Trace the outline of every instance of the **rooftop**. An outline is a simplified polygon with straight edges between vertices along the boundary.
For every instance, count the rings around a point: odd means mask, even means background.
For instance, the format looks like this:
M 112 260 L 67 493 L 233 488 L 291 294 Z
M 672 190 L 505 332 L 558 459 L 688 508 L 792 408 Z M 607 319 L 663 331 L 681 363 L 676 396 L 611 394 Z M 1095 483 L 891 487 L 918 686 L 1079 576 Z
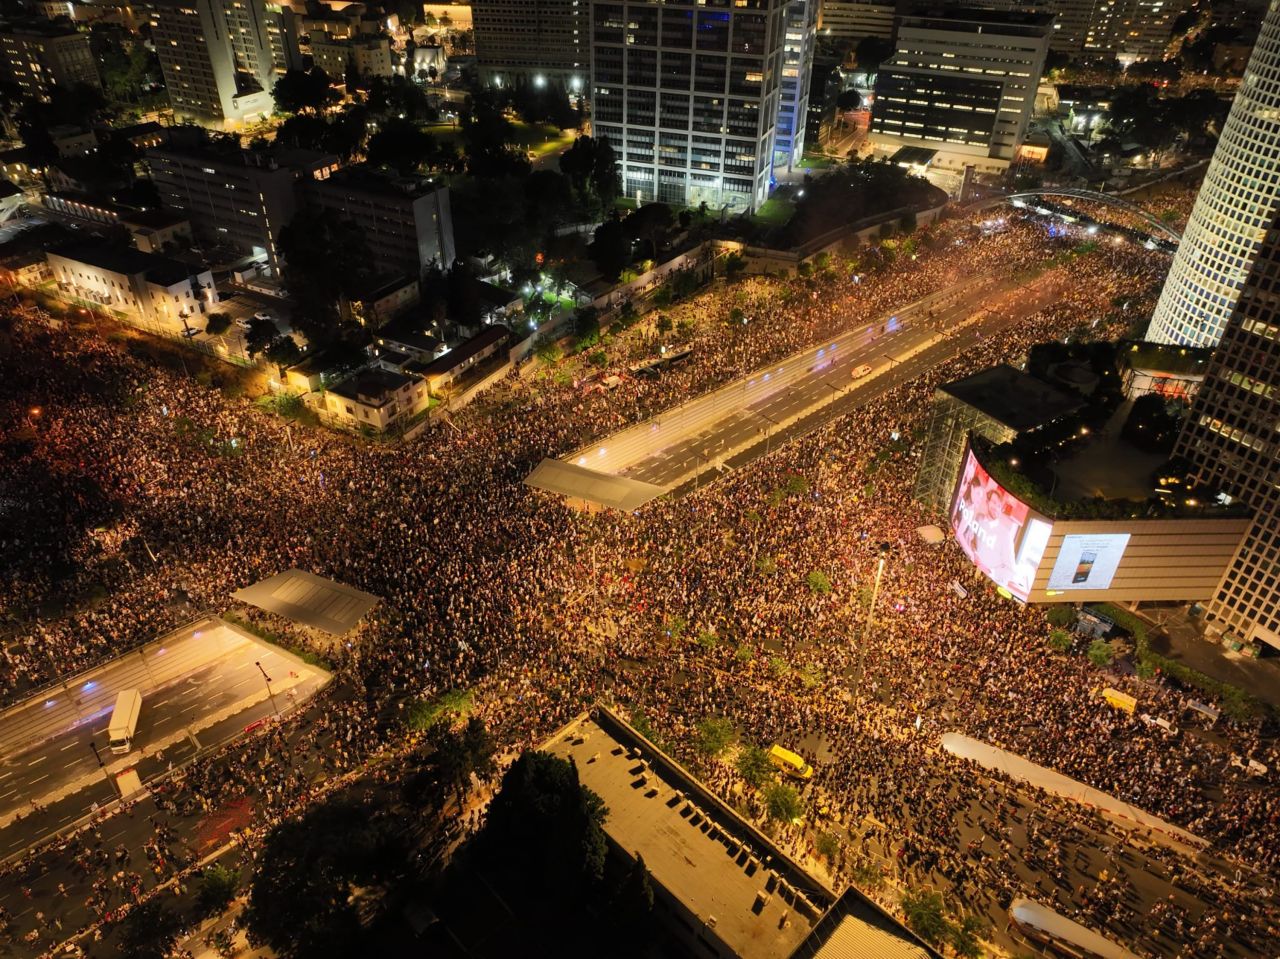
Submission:
M 629 855 L 642 855 L 653 882 L 666 890 L 737 955 L 754 959 L 785 959 L 795 951 L 834 899 L 832 893 L 799 869 L 769 840 L 704 790 L 686 772 L 605 709 L 582 716 L 554 736 L 543 748 L 576 763 L 582 784 L 600 795 L 609 811 L 603 827 L 612 841 Z
M 593 504 L 626 512 L 631 512 L 665 493 L 665 488 L 626 477 L 597 471 L 576 464 L 548 458 L 543 460 L 524 480 L 524 484 L 537 489 Z
M 417 351 L 434 354 L 439 348 L 441 344 L 440 338 L 417 326 L 412 316 L 394 320 L 376 332 L 375 337 L 378 343 L 383 345 L 396 344 L 407 346 Z
M 890 159 L 892 163 L 901 165 L 906 164 L 920 166 L 928 165 L 937 155 L 938 150 L 921 147 L 905 146 L 897 150 Z
M 511 334 L 507 327 L 500 325 L 487 326 L 482 332 L 465 341 L 458 346 L 427 364 L 423 371 L 425 375 L 438 375 L 449 371 L 465 363 L 495 344 L 506 339 Z
M 143 274 L 147 280 L 168 287 L 190 277 L 199 270 L 171 258 L 155 254 L 142 252 L 134 248 L 109 244 L 75 244 L 50 251 L 55 255 L 104 270 L 125 275 Z
M 941 391 L 974 408 L 1007 427 L 1019 433 L 1034 429 L 1077 410 L 1083 405 L 1083 401 L 1006 364 L 1001 364 L 968 377 L 939 387 Z
M 120 218 L 123 224 L 153 229 L 161 229 L 187 222 L 188 217 L 178 212 L 160 208 L 152 208 L 123 214 Z
M 1204 375 L 1213 352 L 1212 348 L 1198 348 L 1142 341 L 1125 345 L 1118 351 L 1118 358 L 1121 364 L 1127 368 L 1174 374 Z
M 867 900 L 854 888 L 850 886 L 790 959 L 937 959 L 938 953 L 919 941 L 881 910 Z
M 993 27 L 997 29 L 982 32 L 1000 34 L 1000 28 L 1007 28 L 1009 34 L 1020 35 L 1050 31 L 1055 19 L 1054 14 L 1004 10 L 995 10 L 960 7 L 944 9 L 922 8 L 903 15 L 904 22 L 930 21 L 929 26 L 937 25 L 945 29 L 950 26 L 963 30 L 971 24 Z
M 329 392 L 344 398 L 354 400 L 370 406 L 381 406 L 390 401 L 389 394 L 413 382 L 411 377 L 379 368 L 368 368 L 329 388 Z
M 362 617 L 379 602 L 377 597 L 354 588 L 298 569 L 292 569 L 246 587 L 233 594 L 234 599 L 330 634 L 340 636 L 354 629 Z

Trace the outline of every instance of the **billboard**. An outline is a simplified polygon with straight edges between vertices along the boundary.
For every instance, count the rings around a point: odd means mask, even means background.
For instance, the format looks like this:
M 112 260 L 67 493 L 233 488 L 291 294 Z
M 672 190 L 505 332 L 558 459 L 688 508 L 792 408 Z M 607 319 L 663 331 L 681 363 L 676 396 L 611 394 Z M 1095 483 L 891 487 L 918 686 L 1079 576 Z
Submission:
M 1052 530 L 1052 523 L 1002 487 L 992 478 L 970 449 L 967 454 L 952 504 L 951 525 L 959 544 L 966 555 L 988 578 L 1020 600 L 1027 600 Z
M 1109 588 L 1130 540 L 1130 533 L 1098 534 L 1070 534 L 1063 536 L 1061 547 L 1048 579 L 1047 588 L 1051 590 L 1093 590 Z

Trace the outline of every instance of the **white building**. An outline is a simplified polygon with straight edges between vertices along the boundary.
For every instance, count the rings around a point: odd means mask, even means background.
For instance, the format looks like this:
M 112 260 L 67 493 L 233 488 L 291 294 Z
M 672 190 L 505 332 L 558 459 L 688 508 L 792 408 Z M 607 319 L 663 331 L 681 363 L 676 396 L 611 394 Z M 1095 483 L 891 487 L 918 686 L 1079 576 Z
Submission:
M 149 331 L 171 336 L 183 335 L 187 330 L 203 329 L 204 323 L 195 319 L 212 309 L 218 298 L 212 274 L 207 268 L 195 268 L 167 257 L 141 252 L 134 248 L 86 244 L 48 252 L 47 259 L 52 278 L 68 298 L 118 313 L 134 324 Z
M 784 46 L 778 114 L 775 135 L 774 166 L 790 170 L 800 163 L 804 152 L 810 87 L 816 38 L 817 11 L 819 0 L 790 0 L 786 8 Z
M 151 17 L 152 35 L 175 116 L 218 128 L 270 115 L 275 110 L 271 94 L 277 76 L 296 64 L 296 46 L 283 30 L 280 8 L 263 0 L 154 0 Z
M 955 173 L 971 165 L 980 173 L 1002 173 L 1016 157 L 1034 106 L 1036 92 L 1047 55 L 1053 20 L 1051 15 L 966 9 L 901 17 L 895 54 L 881 65 L 876 84 L 870 138 L 877 155 L 890 157 L 905 146 L 935 151 L 931 167 Z
M 1280 196 L 1280 112 L 1280 4 L 1271 4 L 1198 195 L 1147 332 L 1149 340 L 1193 346 L 1217 345 L 1241 292 Z
M 735 0 L 735 6 L 712 7 L 689 1 L 627 3 L 591 0 L 593 133 L 609 139 L 618 156 L 625 195 L 642 203 L 657 200 L 678 205 L 708 204 L 711 209 L 744 212 L 758 208 L 768 196 L 782 68 L 786 0 Z
M 350 39 L 333 38 L 326 35 L 312 35 L 310 42 L 310 48 L 315 66 L 320 68 L 336 83 L 342 83 L 349 67 L 362 77 L 390 77 L 394 73 L 389 39 L 382 37 L 373 37 Z

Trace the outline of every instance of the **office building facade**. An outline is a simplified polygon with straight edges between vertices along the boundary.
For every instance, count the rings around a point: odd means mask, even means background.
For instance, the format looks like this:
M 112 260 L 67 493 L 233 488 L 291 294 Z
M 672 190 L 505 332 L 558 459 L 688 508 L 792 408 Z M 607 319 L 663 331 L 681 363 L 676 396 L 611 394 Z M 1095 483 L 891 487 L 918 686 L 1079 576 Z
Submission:
M 326 179 L 309 179 L 302 182 L 303 201 L 310 206 L 329 210 L 356 223 L 369 249 L 373 263 L 379 270 L 395 270 L 417 280 L 427 267 L 450 268 L 456 259 L 448 188 L 418 177 L 391 178 L 360 170 L 346 170 Z
M 572 98 L 584 94 L 590 77 L 589 0 L 475 0 L 471 6 L 476 56 L 482 82 L 502 87 L 528 83 L 538 86 L 549 83 L 561 83 Z
M 790 170 L 800 165 L 805 148 L 810 84 L 815 49 L 818 0 L 789 0 L 786 9 L 784 43 L 778 114 L 775 133 L 774 164 L 776 168 Z
M 1245 641 L 1259 640 L 1280 647 L 1280 493 L 1280 439 L 1275 428 L 1280 421 L 1280 216 L 1271 222 L 1216 349 L 1174 452 L 1187 460 L 1195 477 L 1246 504 L 1253 512 L 1253 521 L 1208 607 L 1209 622 Z
M 283 28 L 280 8 L 260 0 L 154 0 L 151 16 L 152 36 L 176 118 L 216 127 L 231 126 L 256 118 L 269 116 L 275 107 L 270 93 L 278 76 L 297 63 L 290 62 L 296 47 Z
M 1280 174 L 1276 173 L 1280 148 L 1280 126 L 1276 113 L 1280 98 L 1280 5 L 1271 4 L 1201 186 L 1148 329 L 1148 340 L 1192 346 L 1216 345 L 1237 302 L 1280 195 Z
M 971 165 L 981 173 L 1002 173 L 1016 157 L 1030 118 L 1052 31 L 1052 15 L 966 9 L 906 16 L 900 20 L 895 53 L 882 64 L 877 77 L 870 136 L 877 155 L 890 156 L 906 146 L 936 151 L 933 168 L 956 173 Z
M 23 97 L 48 102 L 55 88 L 69 90 L 82 83 L 100 89 L 101 83 L 87 34 L 68 27 L 41 21 L 0 25 L 0 65 L 4 78 L 19 89 Z
M 1114 55 L 1125 66 L 1137 60 L 1160 59 L 1170 45 L 1174 23 L 1188 6 L 1188 0 L 1095 0 L 1084 42 L 1085 52 Z
M 292 220 L 298 209 L 298 180 L 327 178 L 340 166 L 336 156 L 310 151 L 216 149 L 205 146 L 183 147 L 174 145 L 148 153 L 151 178 L 165 207 L 185 212 L 197 237 L 205 242 L 225 244 L 262 261 L 278 272 L 281 263 L 277 247 L 280 232 Z
M 787 0 L 721 0 L 709 3 L 647 1 L 627 4 L 595 0 L 591 3 L 593 128 L 597 137 L 608 137 L 618 155 L 624 195 L 641 203 L 654 201 L 744 212 L 758 208 L 768 196 L 779 101 Z
M 893 37 L 896 6 L 894 2 L 875 2 L 871 0 L 821 0 L 820 4 L 818 28 L 820 34 L 827 37 L 857 40 L 872 37 L 888 40 Z

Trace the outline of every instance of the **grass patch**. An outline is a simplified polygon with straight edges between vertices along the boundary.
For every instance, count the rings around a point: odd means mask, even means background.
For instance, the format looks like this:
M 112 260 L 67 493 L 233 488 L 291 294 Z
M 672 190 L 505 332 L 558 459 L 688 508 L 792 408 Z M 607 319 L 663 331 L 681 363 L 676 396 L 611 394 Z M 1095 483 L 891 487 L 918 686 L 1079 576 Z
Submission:
M 784 225 L 789 222 L 795 212 L 795 206 L 789 201 L 774 198 L 770 198 L 757 209 L 752 217 L 753 221 L 763 226 L 776 227 Z
M 328 659 L 293 643 L 278 633 L 250 622 L 232 613 L 223 613 L 221 618 L 260 639 L 285 650 L 310 665 L 332 672 L 335 668 Z
M 443 721 L 453 722 L 470 714 L 474 708 L 474 690 L 466 689 L 451 689 L 430 700 L 416 700 L 409 708 L 406 715 L 406 723 L 411 729 L 422 732 L 427 731 Z
M 1142 620 L 1128 611 L 1109 603 L 1089 605 L 1088 609 L 1109 620 L 1133 636 L 1139 668 L 1157 670 L 1176 679 L 1185 686 L 1191 687 L 1220 700 L 1222 712 L 1231 719 L 1241 721 L 1256 719 L 1271 711 L 1268 705 L 1240 688 L 1213 678 L 1182 663 L 1151 650 L 1147 626 Z

